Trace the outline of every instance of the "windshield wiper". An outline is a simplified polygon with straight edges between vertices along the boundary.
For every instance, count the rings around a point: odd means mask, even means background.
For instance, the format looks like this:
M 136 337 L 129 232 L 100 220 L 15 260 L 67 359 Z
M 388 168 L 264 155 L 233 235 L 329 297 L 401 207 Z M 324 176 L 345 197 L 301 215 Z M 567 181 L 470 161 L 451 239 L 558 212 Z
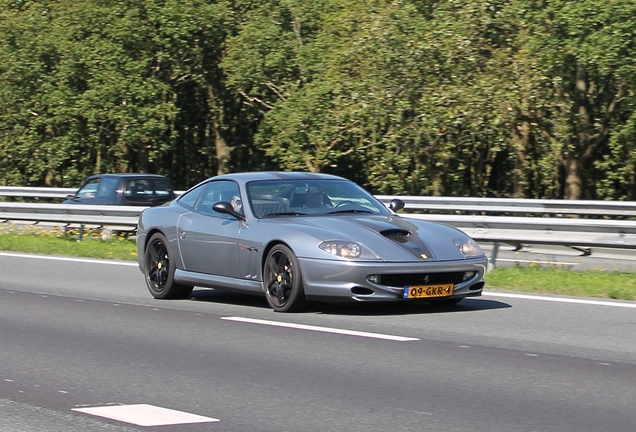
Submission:
M 341 210 L 336 210 L 328 212 L 328 214 L 347 213 L 373 213 L 372 211 L 364 209 L 345 209 Z
M 306 213 L 300 212 L 277 212 L 273 213 L 268 213 L 260 216 L 261 218 L 275 216 L 288 216 L 293 215 L 306 215 Z

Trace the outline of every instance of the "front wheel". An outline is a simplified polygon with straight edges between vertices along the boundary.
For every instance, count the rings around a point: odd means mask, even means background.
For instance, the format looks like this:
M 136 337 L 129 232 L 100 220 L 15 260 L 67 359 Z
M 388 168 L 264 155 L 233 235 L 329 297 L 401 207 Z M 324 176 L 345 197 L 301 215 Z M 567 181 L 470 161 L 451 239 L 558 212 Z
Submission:
M 163 234 L 159 233 L 155 233 L 149 240 L 144 256 L 144 273 L 147 287 L 154 298 L 161 299 L 183 299 L 189 297 L 194 287 L 175 283 L 174 278 L 175 268 L 175 264 L 172 253 L 169 247 L 167 240 Z
M 298 261 L 291 249 L 283 245 L 276 245 L 268 254 L 265 262 L 263 274 L 263 283 L 267 301 L 274 311 L 281 312 L 289 312 L 296 311 L 303 307 L 305 303 L 305 296 Z

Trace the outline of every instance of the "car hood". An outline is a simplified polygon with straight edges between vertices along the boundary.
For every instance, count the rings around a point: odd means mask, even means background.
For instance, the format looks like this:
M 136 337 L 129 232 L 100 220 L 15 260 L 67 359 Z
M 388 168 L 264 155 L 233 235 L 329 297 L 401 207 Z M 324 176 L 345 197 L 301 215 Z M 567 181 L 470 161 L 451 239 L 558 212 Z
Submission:
M 438 261 L 455 260 L 464 258 L 452 240 L 457 239 L 468 239 L 467 235 L 450 226 L 418 220 L 409 220 L 398 216 L 348 215 L 336 216 L 323 216 L 286 219 L 286 230 L 294 229 L 315 237 L 318 241 L 338 240 L 358 242 L 372 252 L 381 259 L 387 261 Z

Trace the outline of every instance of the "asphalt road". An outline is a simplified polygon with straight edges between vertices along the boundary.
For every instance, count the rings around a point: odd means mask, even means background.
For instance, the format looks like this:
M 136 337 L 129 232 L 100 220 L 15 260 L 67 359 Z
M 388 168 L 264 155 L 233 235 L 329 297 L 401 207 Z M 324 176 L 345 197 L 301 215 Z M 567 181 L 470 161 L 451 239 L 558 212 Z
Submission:
M 313 306 L 303 314 L 276 314 L 267 307 L 265 300 L 209 290 L 196 290 L 191 301 L 159 301 L 149 297 L 140 272 L 133 263 L 59 259 L 0 253 L 0 431 L 348 431 L 621 431 L 636 432 L 636 303 L 533 296 L 496 292 L 463 302 L 453 309 L 437 310 L 421 304 Z

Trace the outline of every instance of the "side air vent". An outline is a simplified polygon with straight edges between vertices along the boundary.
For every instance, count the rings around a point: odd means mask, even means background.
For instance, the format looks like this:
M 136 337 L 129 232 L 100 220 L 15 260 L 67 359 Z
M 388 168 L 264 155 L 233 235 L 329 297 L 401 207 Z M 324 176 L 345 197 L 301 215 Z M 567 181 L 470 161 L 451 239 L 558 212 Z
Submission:
M 406 230 L 398 229 L 392 229 L 388 230 L 382 231 L 381 232 L 382 235 L 388 238 L 392 238 L 407 237 L 410 235 L 410 232 Z

